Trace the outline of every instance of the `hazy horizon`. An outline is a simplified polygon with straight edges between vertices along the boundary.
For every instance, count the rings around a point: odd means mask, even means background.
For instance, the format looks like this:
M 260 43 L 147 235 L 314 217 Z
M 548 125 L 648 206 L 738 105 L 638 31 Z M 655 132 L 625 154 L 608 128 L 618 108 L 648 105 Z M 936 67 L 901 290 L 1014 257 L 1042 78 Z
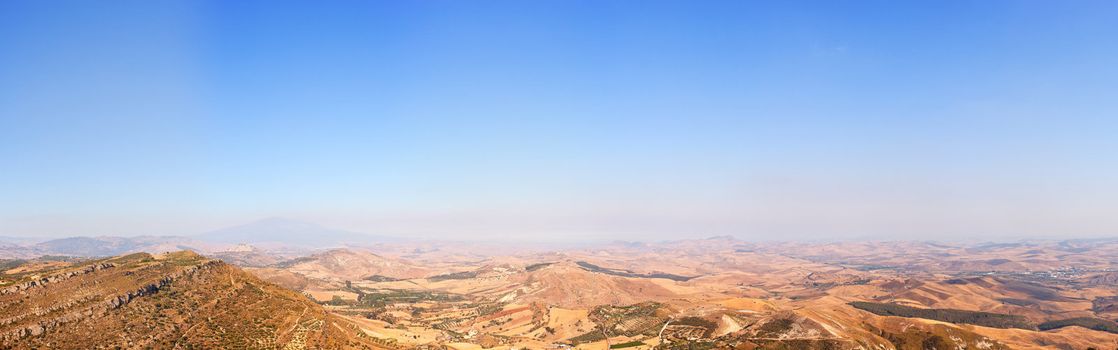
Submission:
M 39 2 L 0 2 L 0 188 L 0 237 L 191 235 L 271 217 L 289 218 L 362 233 L 431 239 L 554 241 L 619 240 L 657 241 L 725 235 L 760 240 L 897 238 L 925 240 L 1118 237 L 1118 79 L 1118 2 L 719 2 L 441 2 Z
M 213 227 L 199 231 L 176 234 L 164 234 L 156 232 L 129 234 L 102 233 L 88 234 L 0 235 L 0 238 L 7 238 L 30 242 L 39 242 L 58 239 L 86 237 L 95 238 L 179 237 L 213 243 L 220 243 L 203 237 L 220 231 L 263 223 L 273 220 L 298 225 L 312 225 L 324 231 L 343 231 L 367 238 L 366 240 L 349 242 L 358 246 L 366 245 L 427 242 L 509 243 L 515 245 L 560 245 L 564 249 L 572 247 L 591 247 L 597 244 L 619 242 L 659 243 L 663 242 L 712 239 L 727 237 L 737 240 L 760 243 L 775 242 L 800 242 L 805 243 L 919 241 L 959 244 L 970 244 L 986 242 L 1003 243 L 1034 241 L 1084 240 L 1097 239 L 1118 239 L 1118 235 L 1077 236 L 1071 235 L 1008 235 L 1004 236 L 992 235 L 907 237 L 897 237 L 890 235 L 851 235 L 847 236 L 813 235 L 787 236 L 758 234 L 745 236 L 732 234 L 714 235 L 689 234 L 660 237 L 651 237 L 638 235 L 618 236 L 592 235 L 556 235 L 550 236 L 528 235 L 505 235 L 487 234 L 457 235 L 451 234 L 405 235 L 378 234 L 355 229 L 323 225 L 313 222 L 281 217 L 267 217 L 252 221 L 235 223 L 227 226 Z M 251 245 L 262 243 L 266 241 L 245 240 L 237 242 Z

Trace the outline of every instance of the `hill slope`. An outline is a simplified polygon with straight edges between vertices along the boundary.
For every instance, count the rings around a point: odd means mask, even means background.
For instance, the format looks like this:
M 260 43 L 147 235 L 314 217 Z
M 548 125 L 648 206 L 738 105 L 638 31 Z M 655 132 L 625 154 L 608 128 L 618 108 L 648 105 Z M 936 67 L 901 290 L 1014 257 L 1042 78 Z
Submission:
M 405 279 L 422 277 L 429 273 L 427 269 L 417 266 L 405 261 L 385 257 L 361 250 L 341 249 L 335 249 L 300 258 L 281 262 L 275 266 L 316 279 L 333 281 L 348 280 L 358 280 L 375 276 L 399 279 Z
M 297 349 L 302 348 L 374 349 L 379 347 L 374 339 L 365 336 L 353 325 L 328 313 L 321 307 L 299 294 L 265 282 L 232 266 L 188 252 L 177 252 L 154 256 L 142 253 L 5 276 L 6 286 L 0 290 L 0 348 L 49 348 L 53 349 L 102 348 L 147 348 L 170 349 L 211 348 Z

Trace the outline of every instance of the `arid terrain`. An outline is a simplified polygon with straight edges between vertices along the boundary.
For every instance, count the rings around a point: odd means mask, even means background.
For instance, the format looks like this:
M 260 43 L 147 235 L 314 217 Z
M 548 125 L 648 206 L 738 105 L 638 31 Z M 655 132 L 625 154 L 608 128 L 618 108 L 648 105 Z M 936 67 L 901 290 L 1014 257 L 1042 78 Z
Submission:
M 627 242 L 557 249 L 500 249 L 491 245 L 445 242 L 398 242 L 359 247 L 274 251 L 247 245 L 215 246 L 225 250 L 136 253 L 108 258 L 48 255 L 5 260 L 0 281 L 0 343 L 5 348 L 216 348 L 285 349 L 311 348 L 440 349 L 715 349 L 1118 349 L 1118 240 L 1028 241 L 1005 243 L 866 242 L 820 243 L 746 242 L 726 236 L 706 239 L 651 243 Z
M 0 350 L 1118 350 L 1118 0 L 791 1 L 705 0 L 342 0 L 318 1 L 266 0 L 0 0 Z

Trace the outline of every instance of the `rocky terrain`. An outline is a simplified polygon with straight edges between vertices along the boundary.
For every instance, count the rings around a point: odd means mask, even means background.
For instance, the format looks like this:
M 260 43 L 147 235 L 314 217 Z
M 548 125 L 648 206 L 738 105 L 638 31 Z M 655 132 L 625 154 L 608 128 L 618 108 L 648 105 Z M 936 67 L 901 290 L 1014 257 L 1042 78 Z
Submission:
M 1118 346 L 1118 335 L 1107 331 L 1115 311 L 1109 259 L 1092 251 L 1067 252 L 1067 244 L 1052 242 L 1004 245 L 985 244 L 957 245 L 921 242 L 891 242 L 832 244 L 751 243 L 724 236 L 710 239 L 656 243 L 619 242 L 603 246 L 514 254 L 432 243 L 387 245 L 371 252 L 364 249 L 333 249 L 250 270 L 263 278 L 306 293 L 330 311 L 353 322 L 373 338 L 394 339 L 400 347 L 497 348 L 612 347 L 646 348 L 873 349 L 1082 349 Z M 1108 244 L 1095 244 L 1100 253 L 1113 248 Z M 890 249 L 904 249 L 911 254 L 892 254 Z
M 109 258 L 43 257 L 5 261 L 0 279 L 0 341 L 8 348 L 63 348 L 80 340 L 106 348 L 348 348 L 547 349 L 551 348 L 714 349 L 1118 349 L 1118 286 L 1114 282 L 1117 241 L 984 243 L 957 244 L 925 242 L 760 243 L 715 236 L 711 239 L 650 243 L 619 242 L 593 247 L 513 251 L 432 242 L 388 244 L 370 248 L 333 248 L 300 255 L 294 252 L 241 245 L 204 257 L 193 253 L 133 254 Z
M 381 347 L 353 324 L 331 314 L 299 293 L 270 284 L 221 261 L 208 259 L 189 251 L 156 255 L 142 253 L 34 269 L 8 269 L 2 276 L 5 287 L 0 291 L 0 348 L 21 349 L 103 349 L 126 348 L 194 349 L 235 348 L 269 349 L 332 348 L 372 349 Z

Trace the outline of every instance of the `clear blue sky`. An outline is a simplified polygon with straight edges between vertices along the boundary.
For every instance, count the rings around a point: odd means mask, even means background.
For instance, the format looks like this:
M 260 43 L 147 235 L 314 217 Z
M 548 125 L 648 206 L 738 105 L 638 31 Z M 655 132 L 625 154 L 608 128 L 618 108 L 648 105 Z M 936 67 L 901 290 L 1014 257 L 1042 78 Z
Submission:
M 0 236 L 188 234 L 271 216 L 296 218 L 369 233 L 443 238 L 594 239 L 654 239 L 732 234 L 742 238 L 980 238 L 1103 236 L 1118 232 L 1118 1 L 350 1 L 11 1 L 0 1 Z

